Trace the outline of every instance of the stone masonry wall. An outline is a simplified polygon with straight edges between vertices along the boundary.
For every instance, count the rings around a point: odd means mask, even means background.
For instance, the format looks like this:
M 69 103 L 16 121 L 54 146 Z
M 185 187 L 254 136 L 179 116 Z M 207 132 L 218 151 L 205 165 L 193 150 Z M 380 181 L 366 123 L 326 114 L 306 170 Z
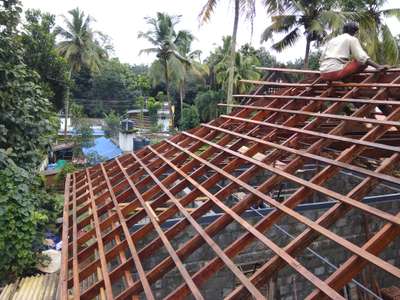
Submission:
M 382 223 L 379 219 L 371 217 L 366 218 L 360 211 L 353 209 L 329 229 L 357 245 L 362 246 L 371 235 L 382 227 Z M 292 269 L 285 267 L 276 274 L 274 294 L 274 299 L 303 299 L 313 290 L 311 285 Z M 237 283 L 234 276 L 228 269 L 224 268 L 211 277 L 200 289 L 205 299 L 222 299 L 236 287 Z M 235 264 L 249 276 L 262 264 L 269 260 L 273 256 L 272 252 L 260 243 L 253 243 L 234 259 Z M 342 247 L 324 238 L 320 237 L 311 244 L 310 248 L 336 266 L 340 266 L 344 261 L 350 257 L 351 253 Z M 282 248 L 292 240 L 280 230 L 282 229 L 295 237 L 304 230 L 305 226 L 290 218 L 284 217 L 273 227 L 264 234 Z M 325 279 L 334 272 L 333 268 L 322 261 L 306 249 L 295 258 L 321 279 Z M 399 285 L 398 279 L 371 266 L 365 273 L 355 279 L 369 287 L 369 281 L 381 287 L 388 287 L 395 284 Z M 160 299 L 166 296 L 180 285 L 183 281 L 178 271 L 174 270 L 166 274 L 163 278 L 152 285 L 155 296 Z M 202 247 L 190 255 L 184 262 L 187 269 L 192 274 L 205 265 L 208 260 L 216 256 L 208 247 Z M 245 232 L 239 224 L 232 222 L 224 231 L 213 237 L 214 241 L 223 249 L 237 239 Z M 342 176 L 328 183 L 330 188 L 334 188 L 344 194 L 360 182 L 359 178 L 346 175 L 346 179 Z M 400 268 L 400 237 L 385 250 L 379 257 Z M 400 198 L 399 201 L 381 202 L 371 205 L 384 211 L 394 214 L 400 212 Z M 187 242 L 195 233 L 194 229 L 190 227 L 171 241 L 175 249 Z M 150 269 L 167 257 L 167 253 L 164 248 L 162 253 L 144 260 L 145 269 Z M 298 211 L 308 218 L 315 220 L 325 212 L 327 208 L 304 210 Z M 353 299 L 358 299 L 360 290 L 356 288 L 354 283 L 350 283 L 347 287 L 346 293 Z M 380 195 L 390 193 L 394 193 L 391 187 L 380 185 L 369 195 Z M 246 220 L 252 224 L 259 221 L 260 217 L 253 217 Z M 267 296 L 269 284 L 267 284 L 261 289 Z M 142 241 L 138 246 L 144 245 L 147 241 Z M 151 240 L 153 236 L 148 236 L 146 240 Z M 329 199 L 321 199 L 325 201 Z

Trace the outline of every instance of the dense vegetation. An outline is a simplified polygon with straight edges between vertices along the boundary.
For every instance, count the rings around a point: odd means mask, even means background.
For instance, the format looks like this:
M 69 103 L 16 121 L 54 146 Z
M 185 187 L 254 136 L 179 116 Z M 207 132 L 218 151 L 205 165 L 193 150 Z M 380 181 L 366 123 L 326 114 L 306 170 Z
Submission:
M 128 109 L 147 107 L 152 123 L 156 124 L 157 112 L 166 101 L 173 118 L 173 127 L 184 130 L 193 128 L 201 122 L 209 122 L 227 109 L 216 104 L 226 101 L 233 104 L 235 94 L 246 94 L 252 89 L 240 79 L 259 79 L 263 77 L 257 66 L 270 66 L 318 69 L 321 45 L 329 38 L 339 33 L 344 21 L 354 19 L 360 23 L 360 37 L 371 57 L 381 63 L 399 64 L 398 38 L 394 37 L 386 23 L 385 17 L 391 16 L 400 17 L 400 9 L 383 9 L 385 0 L 329 0 L 325 1 L 283 0 L 262 1 L 272 19 L 271 25 L 265 28 L 261 39 L 266 42 L 280 34 L 281 39 L 274 43 L 273 48 L 280 51 L 295 44 L 298 39 L 305 38 L 307 42 L 303 58 L 294 58 L 291 62 L 281 63 L 264 47 L 257 49 L 248 44 L 237 48 L 236 37 L 240 20 L 252 22 L 255 15 L 255 0 L 234 0 L 234 26 L 231 35 L 222 38 L 219 45 L 202 60 L 200 51 L 193 48 L 194 36 L 188 30 L 178 30 L 180 17 L 158 12 L 147 18 L 147 27 L 138 36 L 149 41 L 149 47 L 141 52 L 157 54 L 155 60 L 149 65 L 121 63 L 114 55 L 110 39 L 106 34 L 95 30 L 94 18 L 77 8 L 70 10 L 61 24 L 56 24 L 54 15 L 35 10 L 26 11 L 22 22 L 22 9 L 17 0 L 0 0 L 0 254 L 0 284 L 31 272 L 38 260 L 45 231 L 60 212 L 60 199 L 45 189 L 37 170 L 55 137 L 58 126 L 57 113 L 61 112 L 70 117 L 79 133 L 76 142 L 82 145 L 90 141 L 91 130 L 88 123 L 83 120 L 84 116 L 103 118 L 108 125 L 107 135 L 116 137 L 120 121 Z M 200 14 L 201 23 L 212 22 L 212 14 L 219 0 L 207 0 Z M 284 80 L 299 80 L 294 75 Z
M 43 237 L 50 224 L 54 223 L 62 203 L 59 198 L 46 192 L 41 179 L 36 170 L 42 160 L 58 126 L 54 109 L 58 103 L 53 97 L 59 91 L 60 85 L 52 85 L 48 79 L 39 75 L 41 71 L 63 76 L 62 72 L 63 66 L 62 59 L 57 58 L 53 66 L 44 56 L 52 53 L 46 45 L 36 45 L 36 37 L 45 39 L 46 33 L 43 27 L 33 25 L 38 14 L 27 12 L 28 22 L 22 33 L 17 30 L 21 8 L 13 1 L 4 2 L 0 14 L 0 174 L 0 283 L 14 279 L 31 271 L 40 258 L 38 254 L 43 245 Z M 40 48 L 45 54 L 37 54 L 36 59 L 25 59 Z M 44 60 L 43 64 L 39 63 L 40 60 Z M 54 100 L 53 105 L 49 98 Z

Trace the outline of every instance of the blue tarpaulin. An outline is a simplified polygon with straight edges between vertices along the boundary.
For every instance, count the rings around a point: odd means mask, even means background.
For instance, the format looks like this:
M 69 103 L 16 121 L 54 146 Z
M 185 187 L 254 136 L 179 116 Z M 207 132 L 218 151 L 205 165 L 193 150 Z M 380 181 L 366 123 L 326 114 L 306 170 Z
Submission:
M 85 156 L 91 155 L 92 154 L 96 154 L 103 158 L 107 160 L 112 159 L 122 154 L 122 150 L 109 139 L 104 137 L 99 137 L 94 140 L 94 144 L 92 147 L 86 148 L 82 148 L 82 150 Z

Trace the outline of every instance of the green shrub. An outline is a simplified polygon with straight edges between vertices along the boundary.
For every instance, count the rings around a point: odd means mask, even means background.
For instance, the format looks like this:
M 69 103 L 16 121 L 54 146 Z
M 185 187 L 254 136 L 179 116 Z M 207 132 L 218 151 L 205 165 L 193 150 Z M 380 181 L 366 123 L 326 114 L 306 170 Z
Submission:
M 29 274 L 33 271 L 36 264 L 40 259 L 40 250 L 42 250 L 44 233 L 48 228 L 50 223 L 54 223 L 56 218 L 61 211 L 62 203 L 62 198 L 46 193 L 43 182 L 39 176 L 34 175 L 19 167 L 1 151 L 0 156 L 0 254 L 0 284 L 14 280 L 18 277 Z
M 218 103 L 223 102 L 224 96 L 222 92 L 213 91 L 211 90 L 207 90 L 209 91 L 199 92 L 195 99 L 195 104 L 197 108 L 201 122 L 208 122 L 213 119 L 219 116 L 221 112 L 225 109 L 220 107 L 219 108 Z
M 147 102 L 147 107 L 150 119 L 152 123 L 156 123 L 157 121 L 157 117 L 158 110 L 162 107 L 161 103 L 157 101 L 154 97 L 148 97 Z
M 191 129 L 199 125 L 200 123 L 199 115 L 196 106 L 191 106 L 189 107 L 185 107 L 183 110 L 182 117 L 180 121 L 180 129 L 182 130 L 186 130 Z
M 107 137 L 118 137 L 118 133 L 120 128 L 120 116 L 112 110 L 111 111 L 109 114 L 104 113 L 104 119 L 106 123 L 106 128 L 105 132 Z
M 57 184 L 61 184 L 63 183 L 65 179 L 67 174 L 69 173 L 73 173 L 76 169 L 76 168 L 71 162 L 67 162 L 62 168 L 60 171 L 56 176 L 56 182 Z

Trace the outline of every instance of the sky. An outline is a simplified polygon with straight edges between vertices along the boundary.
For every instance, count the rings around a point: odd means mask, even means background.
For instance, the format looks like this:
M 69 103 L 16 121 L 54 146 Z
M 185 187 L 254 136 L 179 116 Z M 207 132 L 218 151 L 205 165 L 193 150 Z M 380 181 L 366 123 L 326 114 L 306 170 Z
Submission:
M 149 64 L 154 60 L 155 56 L 145 54 L 139 55 L 140 49 L 152 47 L 146 40 L 137 38 L 139 31 L 146 31 L 148 27 L 144 17 L 155 17 L 156 12 L 163 12 L 173 15 L 181 15 L 181 21 L 176 28 L 188 30 L 192 32 L 196 38 L 193 44 L 193 50 L 198 49 L 202 51 L 202 58 L 206 57 L 211 50 L 222 43 L 223 36 L 232 34 L 233 20 L 233 1 L 220 1 L 209 23 L 200 26 L 198 16 L 206 0 L 149 0 L 143 1 L 131 0 L 22 0 L 23 9 L 34 8 L 57 15 L 57 24 L 62 24 L 62 15 L 67 16 L 70 9 L 78 7 L 97 21 L 92 25 L 95 30 L 99 30 L 111 37 L 114 48 L 114 56 L 119 58 L 121 62 L 133 64 Z M 250 23 L 241 18 L 238 33 L 238 46 L 251 42 L 253 46 L 257 48 L 261 45 L 260 40 L 261 33 L 272 22 L 261 5 L 261 1 L 257 1 L 257 13 L 254 23 L 254 32 L 252 38 Z M 295 45 L 280 53 L 276 52 L 270 48 L 272 42 L 261 44 L 280 60 L 285 62 L 304 56 L 305 42 L 302 38 Z M 400 34 L 400 23 L 394 19 L 388 19 L 387 22 L 394 34 Z M 384 8 L 400 8 L 399 0 L 388 0 Z

